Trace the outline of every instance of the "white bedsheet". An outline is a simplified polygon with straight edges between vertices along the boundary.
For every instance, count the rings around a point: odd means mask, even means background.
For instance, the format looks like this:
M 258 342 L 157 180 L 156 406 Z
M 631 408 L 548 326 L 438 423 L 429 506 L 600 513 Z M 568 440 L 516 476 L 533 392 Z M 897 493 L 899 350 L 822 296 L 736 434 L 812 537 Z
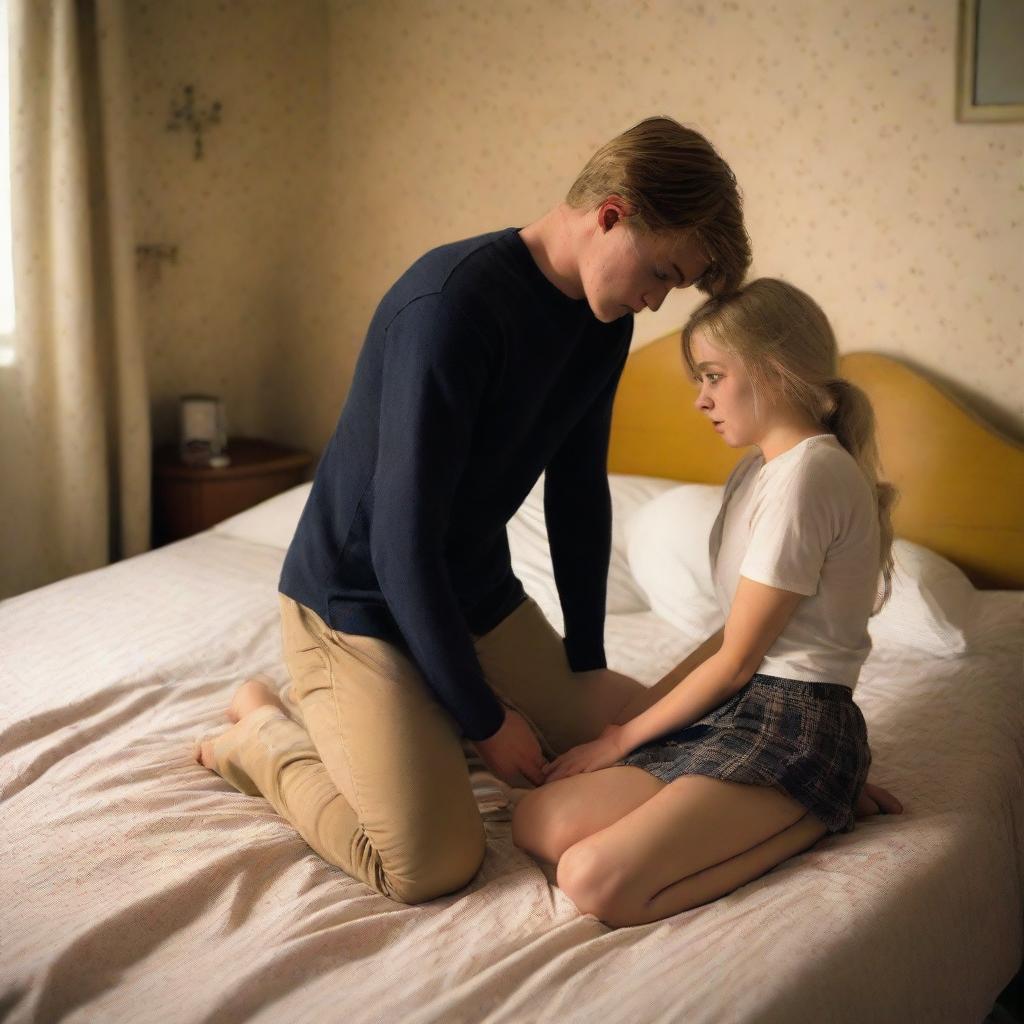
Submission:
M 507 809 L 492 808 L 493 778 L 475 776 L 490 845 L 483 868 L 465 890 L 419 907 L 395 904 L 321 861 L 263 799 L 241 795 L 190 759 L 190 742 L 199 729 L 216 727 L 237 681 L 256 670 L 285 681 L 279 650 L 276 587 L 283 551 L 211 531 L 164 548 L 0 603 L 0 1017 L 10 1021 L 146 1021 L 547 1022 L 979 1022 L 1021 962 L 1024 861 L 1024 675 L 1022 671 L 1024 594 L 987 594 L 987 640 L 974 654 L 942 662 L 883 648 L 871 654 L 856 695 L 868 721 L 874 761 L 871 778 L 894 790 L 907 807 L 903 816 L 869 818 L 715 903 L 651 925 L 614 930 L 578 910 L 532 859 L 511 844 Z M 651 683 L 696 643 L 645 611 L 609 616 L 607 634 L 610 664 Z

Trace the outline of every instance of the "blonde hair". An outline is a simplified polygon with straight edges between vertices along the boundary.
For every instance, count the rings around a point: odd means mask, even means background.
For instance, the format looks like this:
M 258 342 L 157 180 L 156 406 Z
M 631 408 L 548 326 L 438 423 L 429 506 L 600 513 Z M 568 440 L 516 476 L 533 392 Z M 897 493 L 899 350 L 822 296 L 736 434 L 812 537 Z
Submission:
M 668 117 L 649 117 L 606 143 L 591 157 L 567 193 L 565 201 L 574 209 L 592 209 L 611 195 L 619 195 L 638 211 L 628 222 L 640 231 L 663 232 L 691 229 L 709 261 L 709 267 L 696 283 L 698 290 L 713 296 L 737 288 L 751 263 L 751 245 L 743 223 L 742 202 L 735 175 L 706 138 Z
M 732 294 L 708 300 L 692 313 L 682 331 L 683 356 L 692 375 L 698 376 L 692 351 L 692 333 L 699 328 L 716 347 L 740 357 L 749 377 L 755 400 L 778 396 L 785 402 L 808 413 L 826 431 L 832 433 L 856 461 L 876 494 L 880 534 L 880 570 L 883 589 L 872 613 L 878 612 L 891 595 L 893 566 L 891 510 L 899 494 L 891 484 L 881 481 L 874 412 L 868 396 L 850 381 L 838 376 L 838 350 L 833 330 L 824 312 L 805 292 L 781 280 L 760 277 Z

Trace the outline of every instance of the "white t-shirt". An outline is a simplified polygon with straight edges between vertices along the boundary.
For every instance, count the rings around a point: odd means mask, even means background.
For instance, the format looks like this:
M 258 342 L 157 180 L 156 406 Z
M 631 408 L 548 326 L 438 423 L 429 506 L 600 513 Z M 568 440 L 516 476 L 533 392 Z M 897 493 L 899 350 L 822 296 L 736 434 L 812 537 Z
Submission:
M 879 574 L 879 533 L 877 503 L 868 481 L 854 459 L 831 433 L 809 437 L 766 463 L 760 450 L 744 457 L 734 469 L 725 486 L 721 510 L 710 535 L 710 558 L 716 593 L 724 615 L 728 617 L 740 576 L 805 596 L 757 669 L 760 673 L 802 681 L 841 683 L 853 688 L 872 645 L 866 626 L 877 593 Z

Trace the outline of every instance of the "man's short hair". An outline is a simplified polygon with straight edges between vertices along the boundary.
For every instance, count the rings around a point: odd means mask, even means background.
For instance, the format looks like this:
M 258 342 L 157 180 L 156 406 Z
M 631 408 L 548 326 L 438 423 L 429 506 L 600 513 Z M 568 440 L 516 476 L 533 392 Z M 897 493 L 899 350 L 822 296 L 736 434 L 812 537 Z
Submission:
M 738 289 L 751 263 L 751 246 L 743 221 L 741 196 L 734 173 L 703 135 L 666 116 L 649 117 L 603 145 L 594 153 L 566 195 L 566 203 L 576 209 L 593 209 L 611 195 L 618 195 L 636 208 L 637 214 L 629 223 L 654 232 L 692 229 L 710 264 L 695 286 L 707 295 L 718 295 Z

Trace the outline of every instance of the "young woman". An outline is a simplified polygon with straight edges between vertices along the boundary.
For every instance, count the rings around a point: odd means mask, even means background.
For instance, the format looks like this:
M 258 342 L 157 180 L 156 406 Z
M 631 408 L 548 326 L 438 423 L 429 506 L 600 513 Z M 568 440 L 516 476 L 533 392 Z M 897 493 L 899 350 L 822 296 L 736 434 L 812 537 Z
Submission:
M 695 312 L 683 330 L 684 359 L 700 388 L 696 404 L 730 447 L 756 446 L 731 472 L 709 544 L 713 574 L 726 625 L 658 685 L 660 699 L 636 702 L 640 714 L 621 716 L 597 738 L 565 752 L 545 766 L 546 784 L 525 794 L 513 812 L 513 839 L 520 848 L 557 865 L 557 882 L 579 907 L 613 926 L 651 922 L 718 898 L 812 845 L 828 832 L 852 831 L 858 797 L 872 762 L 863 717 L 851 694 L 869 649 L 868 618 L 889 596 L 892 569 L 890 509 L 896 491 L 879 480 L 872 408 L 863 392 L 837 375 L 837 346 L 827 317 L 809 296 L 785 282 L 762 278 L 727 296 L 710 299 Z

